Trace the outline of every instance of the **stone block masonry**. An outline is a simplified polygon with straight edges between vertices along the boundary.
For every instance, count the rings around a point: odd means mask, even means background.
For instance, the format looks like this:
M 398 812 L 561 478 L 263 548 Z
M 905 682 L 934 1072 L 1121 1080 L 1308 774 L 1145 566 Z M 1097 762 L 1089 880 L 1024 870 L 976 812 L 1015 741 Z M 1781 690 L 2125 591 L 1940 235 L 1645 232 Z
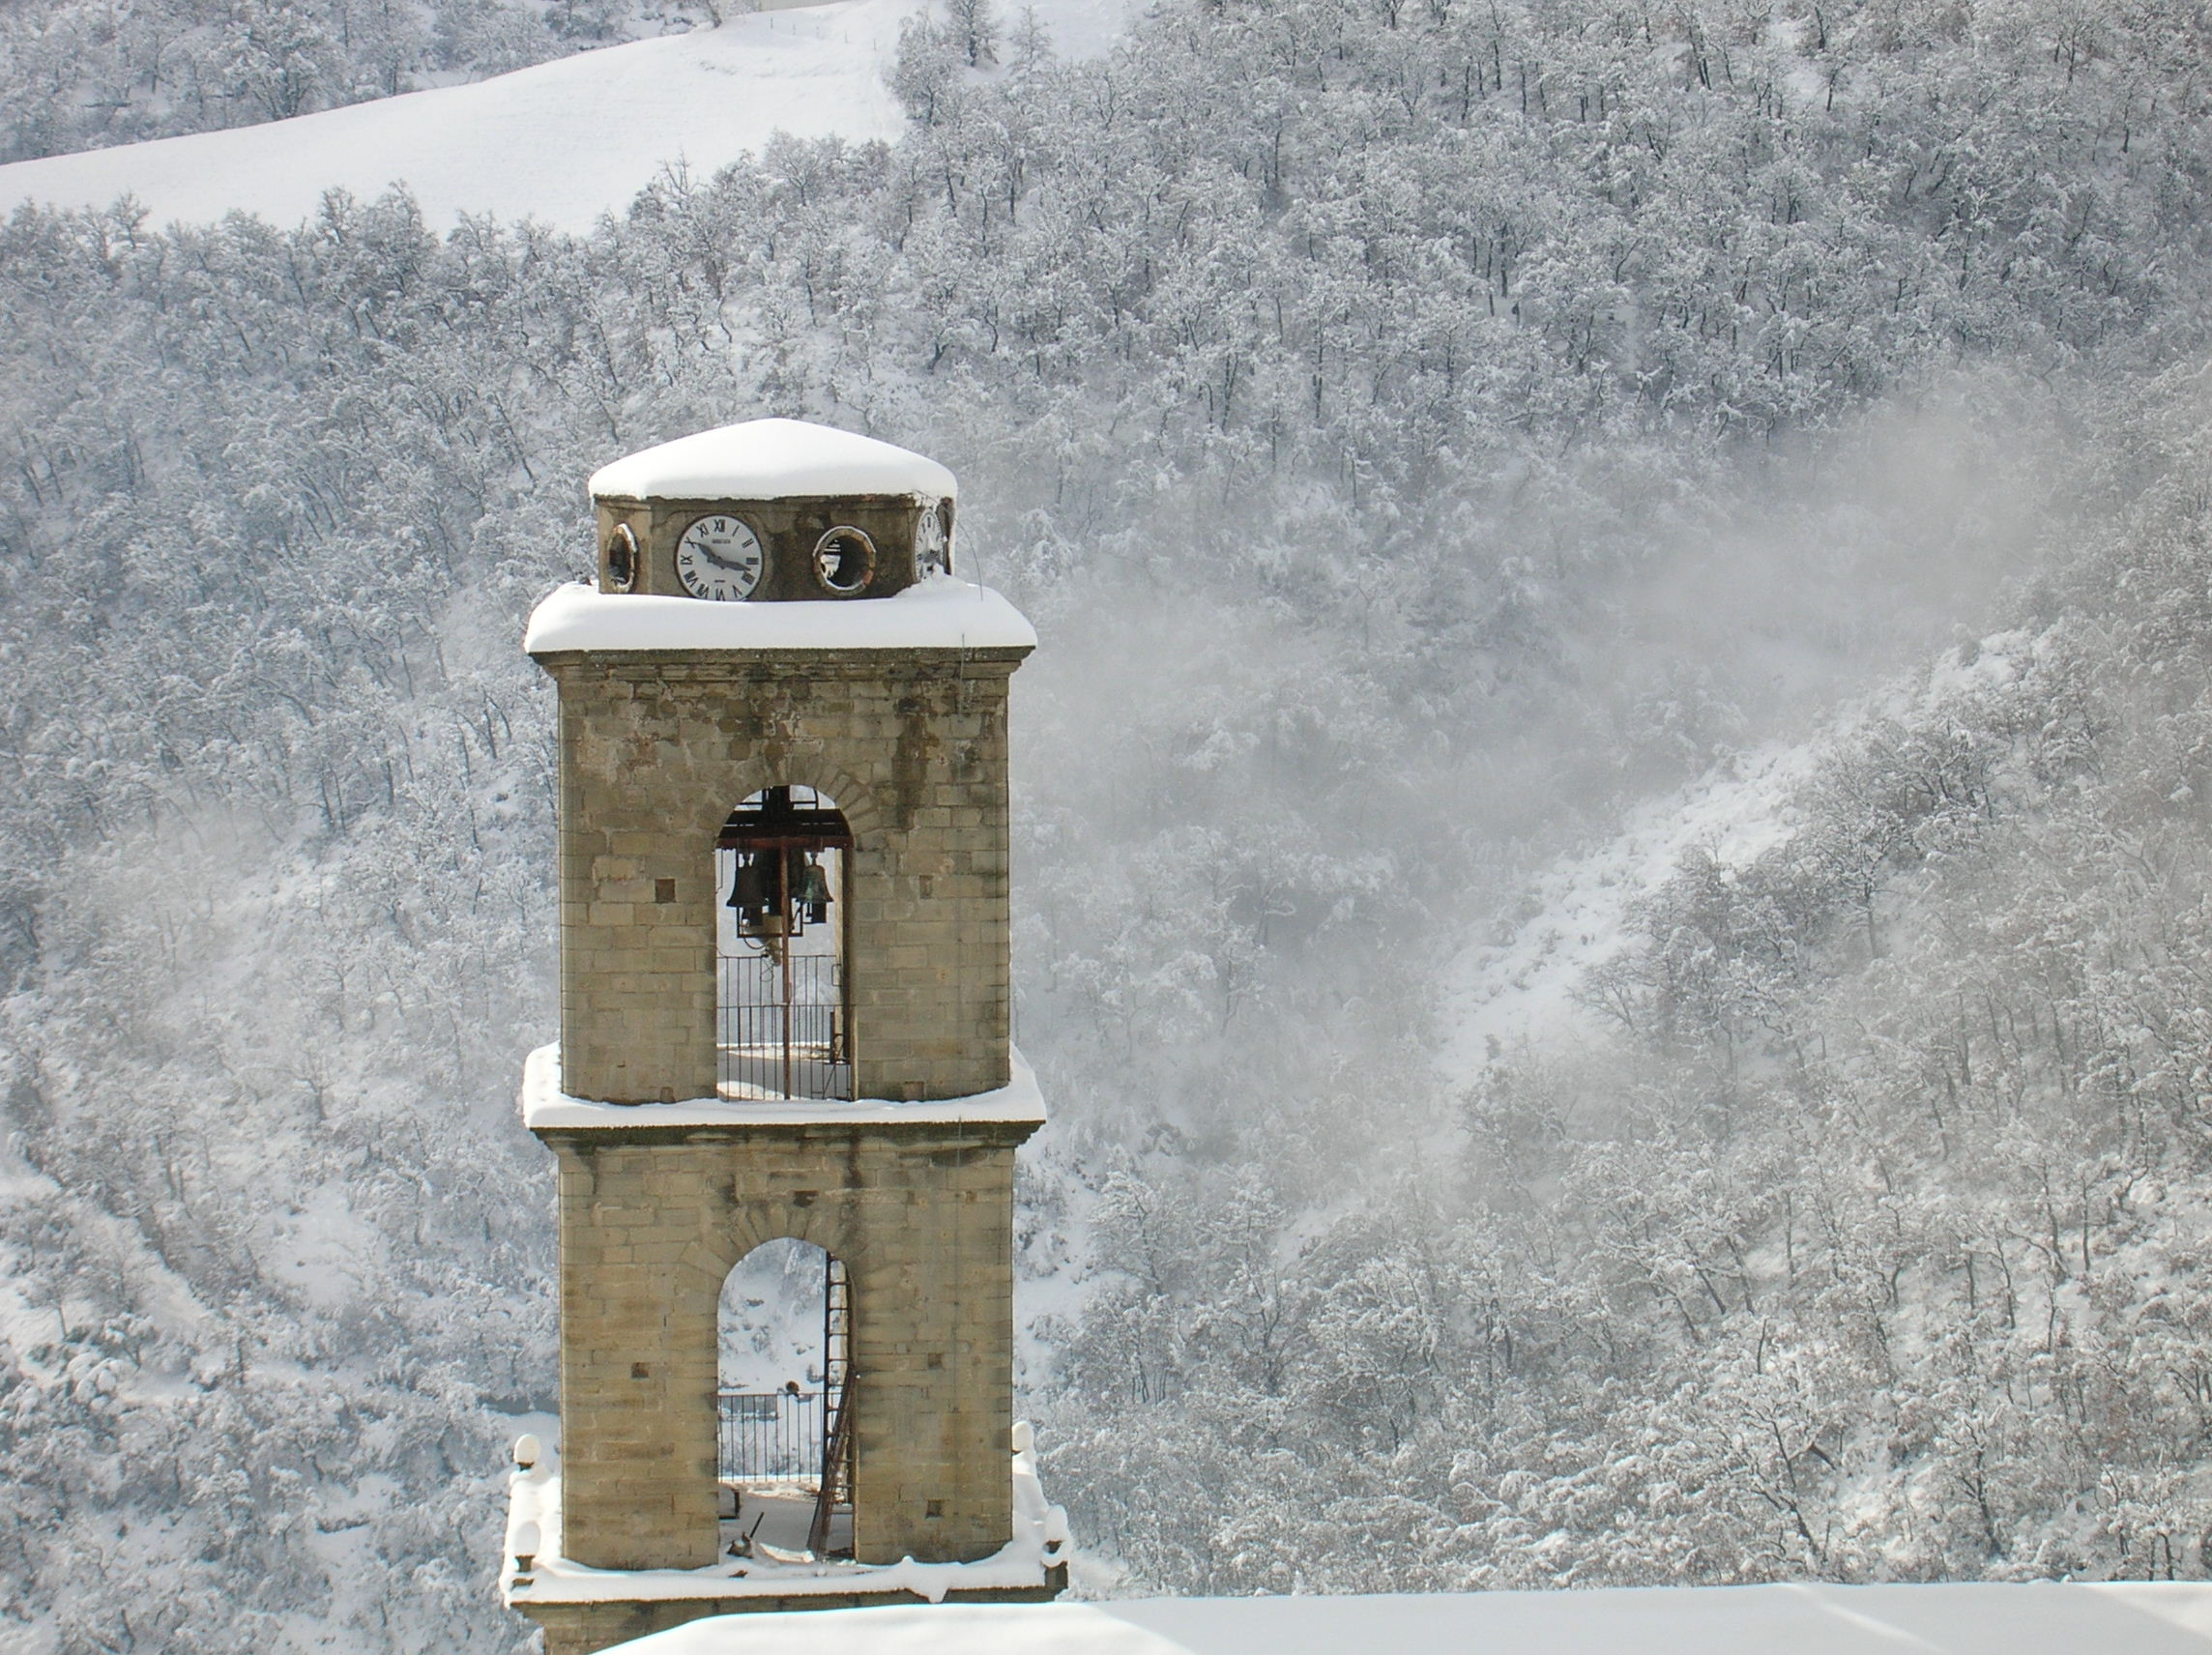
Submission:
M 548 653 L 538 658 L 559 684 L 562 1063 L 567 1089 L 575 1096 L 632 1104 L 713 1095 L 716 1087 L 714 843 L 725 817 L 746 797 L 772 784 L 812 786 L 841 808 L 855 834 L 846 891 L 856 1086 L 859 1095 L 903 1100 L 969 1096 L 1004 1085 L 1009 1018 L 1006 710 L 1009 679 L 1025 649 L 964 651 Z
M 603 1569 L 697 1569 L 716 1561 L 715 1408 L 717 1308 L 726 1272 L 756 1245 L 782 1236 L 810 1241 L 844 1261 L 853 1285 L 854 1552 L 861 1562 L 968 1562 L 1005 1545 L 1012 1521 L 1005 1466 L 1012 1421 L 1012 1209 L 1015 1150 L 1031 1124 L 765 1126 L 540 1132 L 559 1160 L 565 1555 Z

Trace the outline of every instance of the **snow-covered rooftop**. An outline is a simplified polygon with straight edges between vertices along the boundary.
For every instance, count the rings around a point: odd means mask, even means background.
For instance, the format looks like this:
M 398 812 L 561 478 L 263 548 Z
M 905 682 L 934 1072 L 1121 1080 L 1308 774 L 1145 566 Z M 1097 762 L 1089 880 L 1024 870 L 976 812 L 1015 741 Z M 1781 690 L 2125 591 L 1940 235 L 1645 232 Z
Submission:
M 593 475 L 588 487 L 592 498 L 759 500 L 851 495 L 911 495 L 930 501 L 956 495 L 954 475 L 940 463 L 888 443 L 812 422 L 783 419 L 762 419 L 697 433 L 658 445 L 607 465 Z
M 1735 1587 L 1611 1589 L 1468 1594 L 1158 1600 L 1089 1604 L 903 1606 L 788 1614 L 711 1617 L 617 1646 L 623 1655 L 1336 1655 L 1378 1647 L 1398 1655 L 2208 1655 L 2212 1650 L 2212 1585 L 2192 1582 L 1977 1583 L 1904 1585 L 1775 1584 Z
M 819 1100 L 742 1101 L 703 1098 L 672 1103 L 610 1104 L 572 1097 L 562 1091 L 558 1046 L 549 1044 L 531 1053 L 525 1064 L 520 1105 L 526 1126 L 532 1130 L 674 1128 L 774 1125 L 1042 1124 L 1047 1116 L 1036 1076 L 1017 1049 L 1010 1052 L 1010 1084 L 996 1090 L 954 1099 L 914 1102 L 864 1099 L 857 1101 Z
M 765 1557 L 729 1558 L 696 1570 L 603 1570 L 573 1562 L 561 1554 L 561 1481 L 557 1453 L 542 1453 L 533 1466 L 511 1470 L 504 1587 L 509 1604 L 777 1598 L 907 1592 L 931 1605 L 960 1591 L 1040 1589 L 1067 1558 L 1068 1530 L 1064 1511 L 1046 1502 L 1039 1481 L 1030 1427 L 1017 1422 L 1010 1466 L 1012 1481 L 1012 1537 L 997 1553 L 967 1563 L 920 1563 L 910 1557 L 888 1564 L 866 1564 L 845 1559 L 787 1561 Z M 527 1535 L 534 1567 L 528 1580 L 518 1579 L 514 1559 Z M 755 1628 L 790 1617 L 747 1614 L 742 1623 Z
M 581 582 L 560 586 L 535 607 L 527 628 L 524 649 L 535 655 L 575 651 L 816 650 L 820 651 L 1034 649 L 1037 635 L 1026 618 L 997 592 L 940 574 L 885 598 L 775 602 L 717 602 L 688 597 L 602 593 Z

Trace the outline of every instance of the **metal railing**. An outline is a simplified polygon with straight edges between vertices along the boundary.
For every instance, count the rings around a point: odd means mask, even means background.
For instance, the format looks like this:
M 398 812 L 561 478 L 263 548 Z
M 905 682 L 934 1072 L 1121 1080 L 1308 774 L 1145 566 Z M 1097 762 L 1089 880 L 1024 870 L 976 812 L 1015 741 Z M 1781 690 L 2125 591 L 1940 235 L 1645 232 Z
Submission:
M 722 1095 L 735 1098 L 851 1098 L 853 1078 L 847 1038 L 842 978 L 836 958 L 828 954 L 789 954 L 781 958 L 764 951 L 758 954 L 726 954 L 719 959 L 719 1080 Z
M 759 1392 L 718 1392 L 717 1474 L 724 1481 L 794 1481 L 819 1484 L 824 1457 L 824 1399 L 822 1393 L 786 1391 Z

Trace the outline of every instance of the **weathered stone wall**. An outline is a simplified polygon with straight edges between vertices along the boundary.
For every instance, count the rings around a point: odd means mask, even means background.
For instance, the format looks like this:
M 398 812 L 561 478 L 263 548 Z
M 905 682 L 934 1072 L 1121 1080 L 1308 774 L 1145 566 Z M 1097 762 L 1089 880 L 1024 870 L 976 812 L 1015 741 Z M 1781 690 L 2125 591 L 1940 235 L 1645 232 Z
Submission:
M 716 1084 L 713 848 L 722 821 L 741 800 L 768 785 L 806 784 L 842 808 L 855 833 L 845 896 L 856 1080 L 860 1095 L 904 1099 L 956 1097 L 991 1089 L 1007 1081 L 1008 973 L 1006 703 L 1009 678 L 1024 650 L 876 652 L 842 657 L 815 652 L 752 653 L 741 658 L 680 654 L 546 655 L 539 660 L 559 682 L 561 734 L 562 1053 L 565 1090 L 608 1102 L 650 1102 L 713 1094 Z
M 592 1566 L 619 1569 L 703 1567 L 716 1558 L 715 1408 L 717 1306 L 726 1272 L 757 1244 L 785 1235 L 810 1241 L 845 1261 L 853 1289 L 856 1556 L 869 1562 L 975 1560 L 999 1549 L 1011 1536 L 1012 1215 L 1014 1153 L 1027 1125 L 826 1126 L 542 1132 L 559 1158 L 564 1554 Z

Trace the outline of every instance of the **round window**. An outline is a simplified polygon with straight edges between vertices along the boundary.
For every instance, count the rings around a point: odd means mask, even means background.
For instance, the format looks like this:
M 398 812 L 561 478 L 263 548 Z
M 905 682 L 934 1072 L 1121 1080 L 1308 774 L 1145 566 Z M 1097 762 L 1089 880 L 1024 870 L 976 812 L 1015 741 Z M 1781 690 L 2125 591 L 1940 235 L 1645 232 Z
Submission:
M 830 529 L 818 542 L 813 556 L 816 578 L 822 587 L 835 595 L 849 596 L 867 588 L 875 567 L 875 547 L 869 537 L 857 527 L 841 526 Z
M 918 514 L 915 539 L 915 571 L 917 580 L 950 572 L 949 542 L 945 503 L 931 502 Z
M 638 566 L 638 548 L 634 535 L 627 525 L 618 525 L 609 540 L 606 551 L 606 589 L 615 592 L 629 592 L 634 585 Z

